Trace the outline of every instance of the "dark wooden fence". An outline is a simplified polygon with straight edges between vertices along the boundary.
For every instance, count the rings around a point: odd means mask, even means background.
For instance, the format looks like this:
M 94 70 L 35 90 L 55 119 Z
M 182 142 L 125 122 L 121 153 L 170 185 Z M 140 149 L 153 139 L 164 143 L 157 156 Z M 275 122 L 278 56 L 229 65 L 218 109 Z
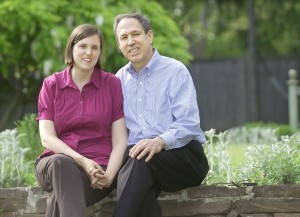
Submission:
M 245 59 L 223 59 L 219 60 L 202 60 L 192 62 L 189 68 L 193 78 L 197 90 L 199 107 L 201 116 L 201 125 L 204 130 L 212 128 L 219 130 L 224 130 L 233 127 L 238 126 L 250 121 L 249 116 L 248 107 L 252 102 L 247 99 L 249 95 L 247 77 L 247 65 Z M 290 57 L 282 58 L 278 58 L 258 59 L 257 64 L 257 95 L 256 99 L 257 107 L 257 117 L 255 121 L 274 122 L 288 124 L 288 94 L 286 81 L 288 80 L 288 73 L 289 69 L 293 68 L 299 71 L 300 65 L 300 57 Z
M 238 126 L 250 121 L 248 107 L 252 102 L 248 98 L 249 93 L 248 89 L 247 74 L 247 65 L 245 59 L 218 59 L 214 60 L 205 60 L 193 61 L 188 68 L 192 75 L 197 91 L 201 117 L 201 125 L 204 131 L 213 128 L 219 130 L 225 130 L 233 127 Z M 286 81 L 288 80 L 288 71 L 292 68 L 300 72 L 300 57 L 289 57 L 283 58 L 276 58 L 258 59 L 257 64 L 257 95 L 256 99 L 257 107 L 257 117 L 255 121 L 275 122 L 279 123 L 288 124 L 288 94 Z M 27 103 L 22 103 L 23 107 L 14 112 L 14 118 L 10 127 L 14 127 L 13 122 L 22 118 L 24 114 L 31 112 L 37 112 L 37 107 L 36 102 L 31 102 Z M 5 97 L 1 97 L 0 110 L 0 116 L 4 115 L 4 110 L 7 106 L 13 94 L 5 93 Z

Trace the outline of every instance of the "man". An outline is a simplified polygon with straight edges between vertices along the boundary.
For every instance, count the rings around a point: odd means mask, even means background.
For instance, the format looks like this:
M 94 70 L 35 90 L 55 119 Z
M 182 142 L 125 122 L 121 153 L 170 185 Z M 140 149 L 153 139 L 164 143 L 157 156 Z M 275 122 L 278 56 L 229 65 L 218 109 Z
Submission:
M 117 194 L 118 202 L 114 213 L 115 217 L 161 217 L 161 209 L 157 200 L 160 191 L 172 192 L 184 189 L 188 187 L 200 185 L 207 173 L 209 166 L 202 146 L 205 142 L 205 137 L 200 127 L 199 111 L 196 98 L 196 91 L 190 73 L 182 63 L 174 59 L 160 55 L 153 45 L 153 33 L 151 29 L 150 22 L 145 16 L 138 14 L 123 14 L 117 16 L 114 21 L 114 33 L 119 47 L 124 56 L 128 59 L 129 63 L 119 70 L 117 74 L 121 81 L 124 99 L 124 107 L 125 119 L 129 134 L 127 151 L 125 155 L 125 163 L 119 174 Z

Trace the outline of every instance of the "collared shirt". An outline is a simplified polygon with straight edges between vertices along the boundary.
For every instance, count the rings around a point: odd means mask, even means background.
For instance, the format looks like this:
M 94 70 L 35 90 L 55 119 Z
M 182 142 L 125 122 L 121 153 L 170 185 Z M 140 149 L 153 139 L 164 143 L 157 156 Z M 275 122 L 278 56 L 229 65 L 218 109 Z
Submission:
M 82 155 L 97 162 L 102 165 L 107 165 L 110 154 L 112 150 L 112 143 L 111 126 L 114 121 L 124 117 L 123 108 L 123 100 L 120 80 L 113 74 L 95 69 L 90 80 L 83 88 L 81 93 L 71 78 L 71 68 L 69 67 L 64 70 L 54 74 L 44 79 L 43 85 L 40 92 L 38 103 L 38 115 L 37 120 L 50 120 L 54 122 L 55 127 L 58 138 L 60 139 L 73 149 Z M 47 149 L 41 156 L 50 155 L 54 153 Z
M 165 150 L 182 147 L 192 140 L 197 140 L 203 144 L 206 140 L 204 135 L 200 127 L 200 120 L 196 92 L 191 75 L 185 65 L 174 59 L 160 55 L 154 48 L 154 53 L 148 64 L 138 73 L 135 72 L 131 63 L 129 63 L 119 70 L 116 75 L 121 79 L 122 88 L 124 100 L 124 110 L 126 125 L 129 131 L 128 145 L 134 145 L 142 139 L 148 138 L 154 138 L 159 135 L 165 142 Z

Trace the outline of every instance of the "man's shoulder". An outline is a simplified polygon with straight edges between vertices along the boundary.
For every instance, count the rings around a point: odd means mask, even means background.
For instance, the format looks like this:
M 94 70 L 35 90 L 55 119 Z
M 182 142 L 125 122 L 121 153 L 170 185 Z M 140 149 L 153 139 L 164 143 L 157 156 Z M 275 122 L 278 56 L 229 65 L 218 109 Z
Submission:
M 127 64 L 125 65 L 121 68 L 119 69 L 115 75 L 120 78 L 125 75 L 127 68 L 128 70 L 129 64 Z
M 172 57 L 166 56 L 161 55 L 159 59 L 160 64 L 177 66 L 181 67 L 185 67 L 185 65 L 180 61 Z
M 173 75 L 175 74 L 173 73 L 180 74 L 185 74 L 189 73 L 189 72 L 186 66 L 180 61 L 174 58 L 166 56 L 160 56 L 159 60 L 156 65 L 156 69 L 160 71 L 161 70 L 165 70 L 165 71 L 170 73 Z

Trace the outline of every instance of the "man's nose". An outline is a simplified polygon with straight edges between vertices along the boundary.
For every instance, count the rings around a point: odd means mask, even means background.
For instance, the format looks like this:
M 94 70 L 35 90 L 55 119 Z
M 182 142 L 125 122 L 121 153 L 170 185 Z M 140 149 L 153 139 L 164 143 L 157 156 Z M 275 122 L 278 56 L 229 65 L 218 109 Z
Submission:
M 128 42 L 129 46 L 130 44 L 134 44 L 135 43 L 135 39 L 134 38 L 130 36 L 129 38 L 128 36 Z

